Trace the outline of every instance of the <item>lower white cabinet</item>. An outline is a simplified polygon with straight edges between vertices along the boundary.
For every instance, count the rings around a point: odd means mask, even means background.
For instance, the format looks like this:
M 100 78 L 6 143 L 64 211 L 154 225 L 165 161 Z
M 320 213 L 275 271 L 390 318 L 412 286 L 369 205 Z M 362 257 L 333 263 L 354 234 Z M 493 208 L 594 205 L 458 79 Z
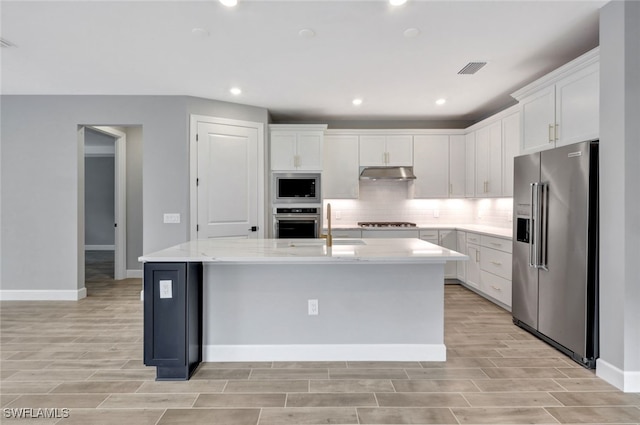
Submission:
M 466 233 L 461 230 L 456 231 L 457 247 L 457 251 L 467 256 L 466 237 Z M 466 279 L 466 261 L 457 261 L 456 264 L 456 278 L 459 280 L 464 282 Z
M 508 239 L 466 232 L 466 246 L 469 259 L 466 263 L 466 275 L 458 278 L 468 286 L 489 299 L 508 309 L 511 309 L 512 252 L 512 242 Z
M 358 229 L 332 229 L 332 238 L 355 238 L 359 239 L 362 238 L 362 231 Z M 325 228 L 323 233 L 327 233 L 327 228 L 326 230 Z
M 469 234 L 467 234 L 467 245 L 466 247 L 469 258 L 466 265 L 466 280 L 463 282 L 467 285 L 477 290 L 481 289 L 480 288 L 480 248 L 478 244 L 470 241 Z
M 456 251 L 457 249 L 456 230 L 439 230 L 439 240 L 438 245 Z M 457 277 L 457 266 L 456 268 L 457 261 L 448 261 L 445 265 L 445 278 L 454 279 Z
M 406 229 L 380 230 L 366 229 L 362 231 L 362 238 L 419 238 L 419 230 L 415 229 Z

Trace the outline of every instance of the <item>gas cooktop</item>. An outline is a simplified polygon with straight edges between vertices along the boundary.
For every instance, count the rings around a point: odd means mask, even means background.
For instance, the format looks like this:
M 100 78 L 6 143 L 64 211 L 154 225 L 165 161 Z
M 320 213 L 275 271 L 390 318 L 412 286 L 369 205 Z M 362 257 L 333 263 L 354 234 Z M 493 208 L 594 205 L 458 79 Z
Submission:
M 359 222 L 356 224 L 360 227 L 416 227 L 416 223 L 404 222 Z

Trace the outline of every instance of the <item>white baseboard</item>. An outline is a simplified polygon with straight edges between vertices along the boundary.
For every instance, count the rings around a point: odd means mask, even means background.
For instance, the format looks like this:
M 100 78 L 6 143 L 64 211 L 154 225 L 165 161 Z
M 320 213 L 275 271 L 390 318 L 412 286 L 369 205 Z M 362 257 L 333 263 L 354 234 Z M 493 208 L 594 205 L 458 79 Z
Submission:
M 597 359 L 596 368 L 596 375 L 610 384 L 625 392 L 640 392 L 640 372 L 626 372 L 601 359 Z
M 143 278 L 143 270 L 141 269 L 137 270 L 129 269 L 127 270 L 126 271 L 126 278 Z
M 86 288 L 82 288 L 77 290 L 0 290 L 0 300 L 5 301 L 76 301 L 86 297 L 87 295 Z
M 254 361 L 446 361 L 446 346 L 442 344 L 294 344 L 292 345 L 204 345 L 203 350 L 203 362 Z
M 115 245 L 85 245 L 85 251 L 115 251 Z

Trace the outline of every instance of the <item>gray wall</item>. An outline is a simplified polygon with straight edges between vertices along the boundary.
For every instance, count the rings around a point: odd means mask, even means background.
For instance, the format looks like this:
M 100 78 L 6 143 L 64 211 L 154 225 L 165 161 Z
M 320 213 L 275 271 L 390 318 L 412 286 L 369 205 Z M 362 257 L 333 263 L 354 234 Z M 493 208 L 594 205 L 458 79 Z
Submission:
M 115 241 L 114 225 L 115 221 L 115 158 L 111 156 L 85 156 L 85 245 L 114 245 Z M 85 135 L 90 134 L 86 131 Z
M 142 270 L 142 264 L 137 260 L 143 253 L 143 169 L 142 165 L 143 157 L 143 128 L 139 126 L 121 129 L 126 133 L 126 175 L 127 185 L 126 202 L 127 208 L 126 217 L 127 229 L 126 270 Z
M 151 252 L 186 241 L 189 237 L 189 184 L 189 113 L 268 123 L 267 109 L 181 96 L 4 96 L 0 97 L 2 153 L 0 170 L 2 221 L 1 225 L 2 263 L 0 286 L 5 290 L 75 290 L 83 287 L 84 283 L 77 265 L 79 260 L 78 239 L 84 219 L 79 203 L 79 156 L 83 151 L 78 148 L 77 125 L 142 126 L 144 132 L 143 163 L 143 252 Z M 179 212 L 184 218 L 180 224 L 162 224 L 164 212 Z
M 601 145 L 600 162 L 600 209 L 601 213 L 600 250 L 601 256 L 600 267 L 600 341 L 601 359 L 624 372 L 640 372 L 640 282 L 638 276 L 638 262 L 640 254 L 640 191 L 637 186 L 640 181 L 640 122 L 638 116 L 640 106 L 640 1 L 616 2 L 609 3 L 601 9 L 600 28 L 601 115 L 600 120 Z

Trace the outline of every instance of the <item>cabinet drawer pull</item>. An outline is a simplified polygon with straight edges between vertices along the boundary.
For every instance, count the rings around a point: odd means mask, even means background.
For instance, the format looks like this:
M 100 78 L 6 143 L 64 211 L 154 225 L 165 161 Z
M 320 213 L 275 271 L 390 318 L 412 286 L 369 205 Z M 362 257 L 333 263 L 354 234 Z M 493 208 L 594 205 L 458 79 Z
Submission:
M 475 242 L 478 240 L 475 238 L 468 238 L 469 241 Z
M 558 140 L 559 128 L 559 124 L 556 124 L 555 127 L 555 138 L 556 142 Z
M 501 247 L 502 245 L 501 243 L 491 242 L 490 243 L 490 244 L 496 246 Z
M 476 262 L 479 262 L 480 260 L 479 255 L 480 253 L 477 249 L 476 252 Z
M 553 143 L 554 141 L 554 137 L 552 133 L 553 133 L 554 128 L 553 124 L 549 124 L 548 135 L 549 143 Z
M 502 264 L 501 262 L 491 261 L 491 263 L 497 266 L 501 266 Z
M 497 291 L 501 291 L 502 289 L 493 285 L 491 285 L 491 289 L 492 288 Z

